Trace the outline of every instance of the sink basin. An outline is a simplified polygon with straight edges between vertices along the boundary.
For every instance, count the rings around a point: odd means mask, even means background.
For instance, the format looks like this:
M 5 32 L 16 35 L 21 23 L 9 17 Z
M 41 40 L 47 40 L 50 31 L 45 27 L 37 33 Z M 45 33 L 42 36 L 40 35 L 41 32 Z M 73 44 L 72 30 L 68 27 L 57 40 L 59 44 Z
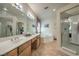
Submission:
M 0 43 L 0 49 L 3 50 L 4 50 L 13 46 L 12 42 L 9 40 L 5 41 Z
M 25 34 L 24 36 L 28 37 L 26 36 L 32 36 L 32 34 Z
M 24 43 L 24 42 L 30 40 L 28 38 L 30 37 L 20 36 L 19 37 L 9 38 L 4 41 L 0 42 L 0 55 L 2 55 L 15 48 L 19 46 Z

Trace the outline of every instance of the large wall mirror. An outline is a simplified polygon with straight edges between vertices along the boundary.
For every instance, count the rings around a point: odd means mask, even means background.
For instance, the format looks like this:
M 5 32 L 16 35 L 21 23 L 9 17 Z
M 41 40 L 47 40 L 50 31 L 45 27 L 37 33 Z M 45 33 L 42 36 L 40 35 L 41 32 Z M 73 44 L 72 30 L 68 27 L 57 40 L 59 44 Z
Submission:
M 24 9 L 25 7 L 22 9 L 18 9 L 18 6 L 13 6 L 16 4 L 12 5 L 14 4 L 5 3 L 7 4 L 0 4 L 0 37 L 5 37 L 17 35 L 26 34 L 33 34 L 40 33 L 40 21 L 38 21 L 36 16 L 35 16 L 31 10 L 32 9 Z M 23 7 L 23 4 L 19 4 L 22 5 Z M 31 13 L 28 13 L 29 12 Z
M 27 28 L 26 29 L 27 25 L 27 18 L 26 14 L 19 9 L 16 8 L 16 5 L 14 8 L 13 4 L 5 3 L 7 4 L 0 4 L 0 37 L 6 37 L 10 36 L 19 35 L 23 33 L 24 32 L 26 32 Z M 20 22 L 21 21 L 23 22 Z

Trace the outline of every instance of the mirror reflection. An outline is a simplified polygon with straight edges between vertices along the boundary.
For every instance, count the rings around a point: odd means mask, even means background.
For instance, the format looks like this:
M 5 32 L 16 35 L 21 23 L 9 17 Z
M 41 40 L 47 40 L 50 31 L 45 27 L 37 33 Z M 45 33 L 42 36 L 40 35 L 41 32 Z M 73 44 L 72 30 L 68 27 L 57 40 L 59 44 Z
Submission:
M 29 34 L 27 33 L 31 34 L 35 34 L 37 31 L 37 25 L 36 27 L 37 19 L 36 17 L 33 13 L 33 12 L 28 9 L 25 9 L 24 5 L 26 4 L 22 4 L 20 3 L 18 6 L 14 3 L 15 4 L 11 3 L 13 4 L 7 3 L 5 4 L 0 4 L 0 37 L 6 37 L 16 35 Z M 19 5 L 23 8 L 18 8 Z M 31 14 L 28 13 L 29 11 L 30 13 Z M 33 24 L 34 26 L 35 27 L 32 26 Z M 27 5 L 27 7 L 28 7 L 28 6 Z M 40 28 L 40 25 L 39 26 Z M 39 28 L 39 30 L 40 30 L 40 29 Z

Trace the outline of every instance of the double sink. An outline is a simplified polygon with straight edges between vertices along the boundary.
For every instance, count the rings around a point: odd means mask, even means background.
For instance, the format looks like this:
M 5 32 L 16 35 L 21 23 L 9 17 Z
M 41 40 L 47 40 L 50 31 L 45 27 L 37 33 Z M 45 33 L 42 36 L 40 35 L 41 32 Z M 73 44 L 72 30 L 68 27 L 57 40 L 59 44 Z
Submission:
M 0 43 L 0 55 L 2 55 L 8 52 L 9 51 L 10 51 L 15 48 L 24 43 L 24 42 L 29 40 L 29 38 L 31 35 L 24 36 L 22 35 L 23 36 L 18 36 L 10 38 L 6 38 L 6 40 L 1 42 Z
M 18 35 L 6 38 L 6 40 L 2 41 L 0 41 L 0 55 L 3 55 L 16 48 L 20 46 L 26 42 L 30 40 L 39 35 L 40 34 L 36 34 L 32 35 Z

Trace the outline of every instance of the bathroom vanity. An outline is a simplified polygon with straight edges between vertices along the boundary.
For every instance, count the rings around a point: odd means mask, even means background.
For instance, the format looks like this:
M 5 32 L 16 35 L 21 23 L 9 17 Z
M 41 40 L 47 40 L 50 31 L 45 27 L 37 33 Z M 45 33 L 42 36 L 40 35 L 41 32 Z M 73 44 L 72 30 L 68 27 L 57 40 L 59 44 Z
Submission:
M 40 34 L 34 34 L 36 33 L 40 33 L 40 20 L 39 22 L 36 16 L 35 16 L 31 10 L 28 5 L 27 6 L 26 4 L 27 8 L 26 10 L 24 4 L 18 4 L 21 5 L 23 7 L 21 11 L 21 9 L 17 9 L 18 7 L 19 6 L 15 3 L 9 4 L 11 3 L 6 3 L 8 4 L 0 4 L 1 9 L 0 12 L 0 55 L 9 56 L 27 56 L 31 55 L 33 51 L 39 47 L 40 43 Z M 29 33 L 33 35 L 23 35 L 25 34 L 29 34 Z M 33 17 L 30 16 L 30 17 L 26 15 L 32 15 Z
M 10 36 L 8 40 L 8 38 L 0 43 L 0 55 L 7 56 L 30 56 L 32 54 L 33 50 L 37 49 L 39 46 L 41 42 L 40 39 L 41 41 L 40 36 L 40 34 L 34 34 L 36 35 L 27 36 L 19 35 L 13 38 L 11 37 L 10 39 Z

